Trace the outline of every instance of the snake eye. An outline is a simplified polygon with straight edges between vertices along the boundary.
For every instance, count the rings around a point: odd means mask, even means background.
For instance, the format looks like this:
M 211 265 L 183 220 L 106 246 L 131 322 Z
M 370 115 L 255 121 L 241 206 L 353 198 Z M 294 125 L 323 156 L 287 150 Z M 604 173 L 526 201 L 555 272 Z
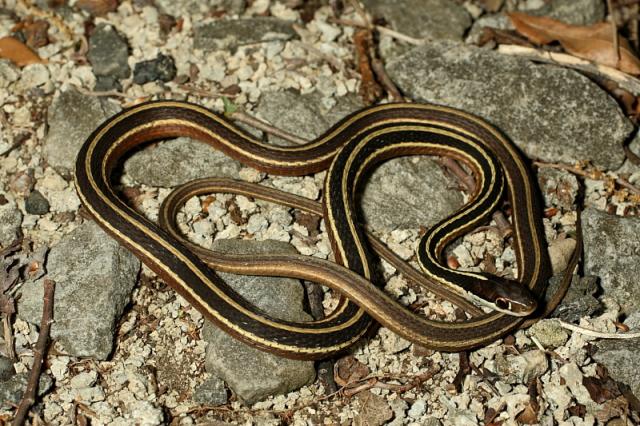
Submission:
M 511 308 L 511 303 L 507 300 L 503 298 L 498 298 L 495 300 L 495 304 L 497 308 L 504 310 L 510 310 Z

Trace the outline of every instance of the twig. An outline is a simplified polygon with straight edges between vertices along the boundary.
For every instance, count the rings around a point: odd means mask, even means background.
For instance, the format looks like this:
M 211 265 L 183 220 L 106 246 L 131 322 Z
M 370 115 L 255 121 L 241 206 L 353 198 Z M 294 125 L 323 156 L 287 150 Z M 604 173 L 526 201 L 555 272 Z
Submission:
M 385 377 L 371 377 L 362 379 L 363 383 L 359 384 L 354 387 L 350 387 L 342 391 L 343 395 L 350 397 L 365 390 L 373 388 L 378 388 L 390 390 L 399 393 L 404 393 L 416 387 L 435 376 L 440 370 L 439 366 L 434 366 L 424 373 L 416 375 L 416 376 L 409 378 L 408 382 L 404 384 L 396 384 L 381 382 L 380 379 Z
M 3 314 L 3 330 L 4 338 L 6 342 L 5 346 L 7 347 L 7 357 L 16 363 L 17 357 L 15 350 L 15 343 L 11 323 L 11 315 L 7 314 Z
M 34 358 L 26 390 L 16 412 L 12 426 L 20 426 L 24 424 L 27 413 L 35 401 L 36 394 L 42 366 L 45 354 L 48 346 L 50 326 L 53 321 L 53 303 L 55 286 L 55 282 L 45 278 L 44 283 L 43 310 L 39 334 L 34 351 Z
M 569 165 L 558 163 L 551 163 L 536 161 L 533 164 L 538 167 L 545 168 L 551 168 L 560 170 L 564 170 L 580 176 L 595 180 L 607 180 L 597 176 L 594 173 L 587 170 L 583 170 Z M 614 178 L 605 174 L 601 175 L 611 179 L 612 179 L 619 185 L 627 189 L 631 192 L 637 195 L 640 195 L 640 190 L 625 179 L 621 178 Z
M 227 116 L 232 119 L 247 124 L 255 128 L 298 145 L 303 145 L 308 143 L 309 141 L 291 134 L 283 130 L 277 128 L 264 121 L 249 115 L 242 111 L 237 111 L 227 114 Z
M 640 80 L 632 76 L 610 67 L 592 62 L 564 53 L 559 53 L 549 52 L 527 47 L 512 45 L 499 45 L 498 52 L 509 55 L 524 57 L 534 61 L 553 64 L 579 70 L 584 72 L 593 74 L 616 82 L 624 89 L 630 92 L 635 96 L 640 96 Z
M 364 28 L 369 30 L 369 31 L 373 30 L 373 27 L 369 18 L 365 10 L 358 0 L 349 0 L 349 2 L 354 8 L 356 12 L 360 18 L 364 23 Z
M 353 39 L 356 50 L 358 70 L 361 76 L 360 94 L 365 104 L 369 105 L 374 103 L 383 95 L 383 90 L 376 80 L 371 66 L 372 34 L 369 29 L 361 29 L 354 34 Z
M 311 314 L 313 318 L 317 321 L 325 318 L 323 303 L 324 294 L 321 285 L 309 281 L 305 281 L 304 284 Z M 317 373 L 319 381 L 324 387 L 326 392 L 332 393 L 338 390 L 338 387 L 334 379 L 334 360 L 330 358 L 325 360 L 320 361 L 317 366 Z
M 607 0 L 607 7 L 609 12 L 612 25 L 612 34 L 614 46 L 614 50 L 616 54 L 616 65 L 620 64 L 619 63 L 621 58 L 620 54 L 619 43 L 617 23 L 615 17 L 615 11 L 612 5 L 612 0 Z
M 387 73 L 385 68 L 381 60 L 376 55 L 372 55 L 371 60 L 371 66 L 380 84 L 384 87 L 386 91 L 394 102 L 404 102 L 405 100 L 404 96 L 402 95 L 397 87 Z
M 602 332 L 590 329 L 565 322 L 558 319 L 560 326 L 571 331 L 576 332 L 589 336 L 597 338 L 608 339 L 631 339 L 640 338 L 640 332 L 628 333 L 616 333 Z
M 380 97 L 381 84 L 394 102 L 400 102 L 405 100 L 396 86 L 387 73 L 382 61 L 378 58 L 373 38 L 373 32 L 376 28 L 371 22 L 369 16 L 358 0 L 349 0 L 361 19 L 364 23 L 364 29 L 358 32 L 354 38 L 358 55 L 360 70 L 363 80 L 363 87 L 366 89 L 365 94 L 370 91 L 374 97 Z M 372 87 L 365 87 L 365 78 L 372 70 L 377 78 L 377 82 L 372 77 L 373 84 L 368 81 L 366 83 Z M 361 53 L 359 42 L 363 44 L 363 48 L 368 47 L 368 52 L 366 56 Z M 358 40 L 357 34 L 363 33 L 362 40 Z M 366 64 L 362 63 L 366 57 Z
M 637 50 L 640 45 L 639 30 L 639 25 L 638 20 L 633 19 L 628 22 L 630 37 L 631 42 L 632 40 L 633 45 Z M 630 14 L 636 15 L 640 12 L 640 8 L 638 3 L 631 5 Z
M 420 46 L 425 44 L 427 40 L 415 38 L 394 30 L 380 25 L 374 25 L 373 28 L 380 33 L 387 35 L 400 41 L 403 41 L 413 45 Z M 343 25 L 351 26 L 359 28 L 368 28 L 363 23 L 352 20 L 344 19 L 338 19 L 330 18 L 329 20 L 332 22 Z

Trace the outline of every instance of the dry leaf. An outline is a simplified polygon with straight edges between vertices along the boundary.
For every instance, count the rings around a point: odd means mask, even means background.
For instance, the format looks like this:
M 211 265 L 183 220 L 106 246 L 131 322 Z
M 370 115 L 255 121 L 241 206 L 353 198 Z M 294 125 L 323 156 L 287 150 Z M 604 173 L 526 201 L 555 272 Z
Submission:
M 0 38 L 0 58 L 8 59 L 20 67 L 36 63 L 44 63 L 45 61 L 39 57 L 36 53 L 27 46 L 15 38 L 13 37 L 8 36 Z
M 77 7 L 88 12 L 89 13 L 94 16 L 101 16 L 116 10 L 118 6 L 118 0 L 79 0 L 75 3 Z
M 13 33 L 19 31 L 23 33 L 26 39 L 26 45 L 32 48 L 37 48 L 45 46 L 49 44 L 48 31 L 50 24 L 44 20 L 35 20 L 30 17 L 11 28 Z
M 339 386 L 346 386 L 361 380 L 370 373 L 369 368 L 354 357 L 349 355 L 338 360 L 335 365 L 334 370 L 334 379 Z
M 640 60 L 633 52 L 627 40 L 618 36 L 619 56 L 614 47 L 613 30 L 612 23 L 604 22 L 588 26 L 580 26 L 570 25 L 554 19 L 546 17 L 533 16 L 518 12 L 513 12 L 508 14 L 517 31 L 533 42 L 539 44 L 546 44 L 557 40 L 566 51 L 576 56 L 619 69 L 630 74 L 636 75 L 640 74 Z

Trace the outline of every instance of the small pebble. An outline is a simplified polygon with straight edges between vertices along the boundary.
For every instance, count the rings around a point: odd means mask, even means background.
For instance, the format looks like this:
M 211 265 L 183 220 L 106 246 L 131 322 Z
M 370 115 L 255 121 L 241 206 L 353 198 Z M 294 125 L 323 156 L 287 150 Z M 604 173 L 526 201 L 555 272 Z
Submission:
M 38 191 L 34 189 L 29 195 L 25 201 L 25 209 L 27 213 L 37 215 L 43 215 L 49 212 L 50 205 L 47 199 Z
M 167 82 L 173 80 L 177 72 L 174 60 L 171 56 L 160 54 L 154 59 L 140 62 L 135 65 L 133 82 L 141 85 L 153 81 L 160 81 Z

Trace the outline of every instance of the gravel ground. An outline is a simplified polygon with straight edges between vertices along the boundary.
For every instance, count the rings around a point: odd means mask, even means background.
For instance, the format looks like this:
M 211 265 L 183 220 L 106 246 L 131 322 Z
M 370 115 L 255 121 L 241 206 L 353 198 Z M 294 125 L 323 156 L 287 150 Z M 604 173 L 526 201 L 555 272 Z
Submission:
M 150 99 L 184 99 L 222 113 L 234 107 L 305 139 L 315 138 L 343 116 L 364 106 L 353 38 L 358 15 L 349 2 L 322 1 L 164 0 L 43 2 L 0 0 L 0 37 L 13 36 L 31 45 L 44 62 L 20 66 L 0 58 L 0 248 L 22 237 L 20 248 L 2 259 L 5 271 L 19 271 L 19 284 L 10 296 L 17 298 L 17 310 L 0 343 L 0 420 L 8 422 L 25 388 L 42 310 L 42 280 L 46 275 L 57 282 L 52 342 L 40 379 L 39 398 L 32 411 L 32 424 L 153 425 L 167 424 L 420 425 L 528 424 L 561 425 L 623 425 L 639 423 L 638 342 L 627 340 L 604 340 L 562 328 L 560 321 L 607 333 L 640 327 L 639 198 L 615 185 L 609 175 L 640 185 L 640 167 L 625 159 L 621 142 L 631 139 L 631 150 L 640 151 L 640 139 L 633 139 L 634 126 L 603 88 L 575 71 L 506 56 L 470 45 L 486 23 L 508 27 L 504 12 L 510 7 L 586 25 L 604 19 L 603 1 L 508 1 L 492 14 L 475 1 L 431 0 L 363 1 L 365 8 L 399 33 L 426 40 L 416 47 L 383 34 L 378 41 L 380 53 L 394 82 L 412 100 L 450 105 L 471 111 L 495 123 L 530 157 L 548 162 L 590 161 L 602 171 L 580 180 L 567 171 L 543 167 L 535 169 L 545 203 L 545 230 L 557 283 L 576 245 L 575 232 L 578 209 L 582 210 L 585 255 L 567 296 L 551 318 L 466 355 L 437 352 L 413 345 L 383 328 L 336 360 L 335 379 L 319 373 L 327 364 L 286 360 L 245 346 L 217 330 L 183 299 L 85 216 L 71 178 L 78 149 L 97 125 L 122 109 Z M 284 252 L 334 259 L 323 220 L 278 205 L 231 194 L 214 194 L 190 199 L 178 216 L 181 231 L 195 243 L 227 252 Z M 391 160 L 374 171 L 361 197 L 363 216 L 375 233 L 397 254 L 417 267 L 414 250 L 422 230 L 463 205 L 467 195 L 433 158 L 415 157 Z M 186 137 L 152 144 L 125 160 L 119 186 L 133 207 L 153 221 L 171 187 L 200 176 L 229 177 L 281 189 L 315 200 L 321 199 L 324 172 L 304 177 L 271 176 L 245 166 Z M 223 276 L 238 292 L 272 315 L 297 320 L 312 319 L 304 295 L 311 287 L 293 279 Z M 461 268 L 510 276 L 517 274 L 514 250 L 494 222 L 452 244 L 447 254 Z M 455 306 L 416 286 L 383 261 L 384 289 L 401 303 L 431 318 L 452 321 L 461 315 Z M 337 296 L 323 288 L 322 303 L 326 313 L 336 305 Z M 287 142 L 238 123 L 247 131 L 276 145 Z

